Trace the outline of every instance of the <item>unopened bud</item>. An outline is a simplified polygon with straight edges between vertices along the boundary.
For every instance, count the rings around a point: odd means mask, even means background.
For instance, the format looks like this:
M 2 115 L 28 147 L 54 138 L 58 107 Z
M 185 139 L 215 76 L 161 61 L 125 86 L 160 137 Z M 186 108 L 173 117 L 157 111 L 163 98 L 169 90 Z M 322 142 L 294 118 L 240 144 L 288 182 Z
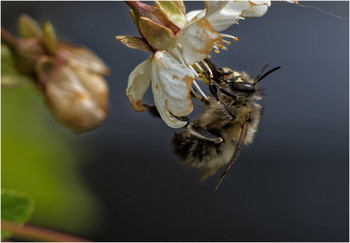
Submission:
M 57 40 L 53 26 L 47 21 L 40 30 L 36 22 L 28 16 L 21 16 L 19 23 L 20 32 L 23 38 L 15 38 L 2 28 L 2 39 L 11 49 L 15 53 L 16 58 L 13 65 L 22 73 L 30 77 L 35 78 L 35 82 L 42 92 L 45 100 L 54 115 L 61 123 L 77 133 L 84 132 L 95 128 L 100 125 L 107 115 L 108 107 L 108 88 L 106 83 L 104 77 L 109 71 L 104 62 L 91 51 L 86 48 L 80 47 L 74 47 L 66 43 Z
M 57 119 L 78 134 L 95 128 L 100 125 L 107 115 L 108 103 L 107 105 L 108 95 L 108 88 L 105 81 L 101 75 L 89 71 L 80 67 L 73 67 L 69 65 L 65 65 L 52 72 L 45 85 L 45 89 L 44 94 L 48 105 Z

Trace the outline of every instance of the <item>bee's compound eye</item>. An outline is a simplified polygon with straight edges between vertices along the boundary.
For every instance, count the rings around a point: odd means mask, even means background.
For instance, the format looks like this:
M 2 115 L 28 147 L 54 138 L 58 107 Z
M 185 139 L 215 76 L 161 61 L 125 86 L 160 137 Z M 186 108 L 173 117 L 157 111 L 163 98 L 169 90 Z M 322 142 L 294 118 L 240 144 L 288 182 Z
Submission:
M 255 87 L 251 84 L 243 82 L 234 82 L 232 83 L 231 84 L 233 89 L 245 92 L 251 92 L 255 91 Z

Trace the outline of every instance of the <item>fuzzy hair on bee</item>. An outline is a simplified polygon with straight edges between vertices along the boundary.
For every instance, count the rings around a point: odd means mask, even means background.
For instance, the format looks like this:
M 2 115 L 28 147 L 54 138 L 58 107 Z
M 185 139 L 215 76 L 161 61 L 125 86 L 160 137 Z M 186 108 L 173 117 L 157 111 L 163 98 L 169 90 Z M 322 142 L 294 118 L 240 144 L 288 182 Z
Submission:
M 206 102 L 205 110 L 199 118 L 193 121 L 189 121 L 184 131 L 174 134 L 172 142 L 174 147 L 174 151 L 180 158 L 183 163 L 191 167 L 199 168 L 203 169 L 200 179 L 201 182 L 210 176 L 215 174 L 219 168 L 226 166 L 219 178 L 219 182 L 216 188 L 217 189 L 236 158 L 240 149 L 243 144 L 247 145 L 252 143 L 259 124 L 263 108 L 262 106 L 254 102 L 262 98 L 258 83 L 270 73 L 280 68 L 279 66 L 261 75 L 267 65 L 266 63 L 254 80 L 248 73 L 235 71 L 228 68 L 221 68 L 217 69 L 208 59 L 207 62 L 212 72 L 212 78 L 208 74 L 209 84 L 209 88 L 214 98 L 210 102 Z

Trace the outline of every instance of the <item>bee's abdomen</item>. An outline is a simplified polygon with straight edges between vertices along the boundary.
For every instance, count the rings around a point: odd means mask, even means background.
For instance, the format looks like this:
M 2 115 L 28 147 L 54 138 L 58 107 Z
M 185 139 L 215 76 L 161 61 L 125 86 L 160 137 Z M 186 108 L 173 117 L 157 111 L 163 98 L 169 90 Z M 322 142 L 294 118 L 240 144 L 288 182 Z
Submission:
M 192 135 L 188 132 L 185 131 L 180 133 L 175 133 L 172 142 L 174 146 L 174 152 L 180 157 L 183 162 L 189 166 L 194 167 L 203 167 L 207 168 L 213 166 L 211 162 L 213 158 L 217 157 L 222 153 L 223 147 L 223 143 L 217 143 L 202 139 L 199 138 Z

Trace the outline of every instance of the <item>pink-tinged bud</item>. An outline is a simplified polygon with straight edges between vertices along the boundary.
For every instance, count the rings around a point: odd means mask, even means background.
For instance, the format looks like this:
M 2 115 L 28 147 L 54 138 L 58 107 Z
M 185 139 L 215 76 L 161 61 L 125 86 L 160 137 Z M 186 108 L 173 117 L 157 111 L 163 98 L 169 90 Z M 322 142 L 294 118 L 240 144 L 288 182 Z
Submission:
M 1 37 L 2 43 L 4 43 L 10 48 L 12 52 L 16 54 L 16 61 L 15 65 L 18 70 L 24 74 L 31 75 L 34 73 L 34 69 L 36 61 L 42 56 L 45 55 L 45 50 L 42 45 L 40 39 L 34 38 L 17 38 L 13 36 L 3 28 L 1 28 Z
M 49 107 L 54 115 L 61 123 L 77 133 L 88 131 L 93 129 L 100 125 L 104 120 L 108 112 L 108 88 L 103 76 L 109 71 L 101 59 L 88 49 L 80 47 L 74 47 L 67 44 L 58 42 L 55 59 L 49 58 L 43 58 L 38 62 L 37 71 L 39 79 L 43 86 L 43 93 Z
M 140 35 L 142 35 L 141 31 L 140 30 L 139 21 L 140 17 L 144 17 L 149 19 L 156 23 L 165 27 L 173 31 L 175 35 L 179 30 L 180 32 L 180 28 L 170 21 L 167 16 L 166 16 L 157 8 L 153 6 L 148 5 L 139 1 L 126 1 L 126 4 L 133 10 L 134 20 L 136 22 Z
M 44 90 L 43 92 L 48 105 L 54 115 L 61 123 L 77 133 L 85 132 L 93 129 L 100 125 L 106 117 L 108 110 L 108 88 L 105 81 L 101 75 L 91 72 L 86 69 L 77 66 L 63 65 L 51 73 L 50 78 L 46 81 Z
M 103 61 L 87 48 L 74 46 L 57 40 L 53 26 L 47 21 L 40 31 L 36 22 L 28 16 L 22 16 L 19 21 L 19 26 L 20 32 L 23 38 L 15 38 L 2 28 L 2 40 L 15 55 L 13 62 L 4 64 L 13 66 L 21 73 L 33 78 L 33 81 L 42 93 L 48 106 L 58 121 L 69 128 L 74 132 L 79 133 L 91 130 L 99 126 L 106 117 L 108 110 L 108 87 L 103 77 L 110 72 Z

